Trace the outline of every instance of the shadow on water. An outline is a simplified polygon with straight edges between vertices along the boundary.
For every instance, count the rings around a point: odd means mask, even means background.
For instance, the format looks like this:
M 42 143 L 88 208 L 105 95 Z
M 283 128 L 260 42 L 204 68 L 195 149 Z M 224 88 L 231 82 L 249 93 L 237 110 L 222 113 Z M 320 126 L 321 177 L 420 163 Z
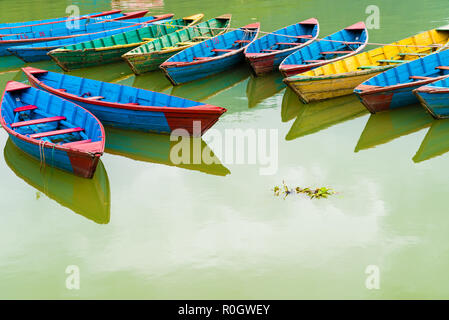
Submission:
M 449 151 L 449 119 L 445 119 L 443 120 L 434 120 L 431 126 L 421 144 L 418 151 L 413 158 L 413 161 L 417 163 L 442 155 Z
M 52 167 L 47 166 L 41 170 L 40 162 L 26 154 L 16 147 L 9 138 L 4 149 L 4 157 L 7 164 L 16 175 L 30 185 L 65 207 L 99 224 L 107 224 L 110 220 L 110 188 L 107 173 L 101 161 L 99 163 L 95 174 L 92 179 L 85 179 L 57 169 Z
M 273 73 L 260 77 L 256 77 L 253 75 L 251 75 L 247 85 L 246 92 L 248 100 L 248 108 L 252 108 L 264 100 L 274 95 L 279 92 L 286 87 L 282 80 L 283 80 L 283 76 L 278 72 L 273 72 Z
M 322 130 L 343 122 L 360 117 L 368 113 L 365 107 L 359 102 L 355 96 L 346 96 L 340 98 L 328 100 L 319 103 L 303 104 L 299 101 L 300 107 L 297 102 L 293 103 L 291 109 L 288 107 L 283 108 L 283 115 L 284 119 L 290 118 L 297 114 L 296 118 L 286 136 L 286 140 L 293 140 Z
M 202 101 L 208 99 L 233 87 L 245 80 L 250 76 L 250 69 L 244 64 L 239 65 L 239 66 L 213 76 L 176 86 L 173 87 L 171 94 L 177 96 L 196 101 Z
M 124 130 L 109 127 L 105 127 L 107 139 L 106 140 L 106 152 L 112 154 L 123 156 L 135 160 L 178 167 L 190 170 L 197 171 L 213 175 L 224 176 L 231 174 L 229 170 L 221 164 L 220 160 L 215 156 L 213 152 L 201 138 L 197 138 L 183 137 L 184 145 L 188 151 L 183 154 L 182 150 L 178 153 L 181 142 L 177 141 L 170 141 L 170 135 L 155 134 Z M 171 158 L 172 151 L 177 156 L 182 157 L 186 157 L 185 163 L 175 163 Z M 206 154 L 211 158 L 210 164 L 206 163 L 202 160 L 201 156 Z
M 433 120 L 433 119 L 420 105 L 414 105 L 405 107 L 370 115 L 370 116 L 355 148 L 355 152 L 377 146 L 391 141 L 397 138 L 413 133 L 430 126 Z

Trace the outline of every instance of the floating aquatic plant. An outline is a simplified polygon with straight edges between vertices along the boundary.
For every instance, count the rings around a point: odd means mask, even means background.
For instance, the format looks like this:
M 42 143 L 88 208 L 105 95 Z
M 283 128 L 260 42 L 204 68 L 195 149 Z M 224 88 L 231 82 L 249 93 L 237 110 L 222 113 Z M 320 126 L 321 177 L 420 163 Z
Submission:
M 284 181 L 283 181 L 281 186 L 274 186 L 273 191 L 275 196 L 280 196 L 282 195 L 285 199 L 288 195 L 296 193 L 297 194 L 304 194 L 311 199 L 329 198 L 327 197 L 336 193 L 332 189 L 325 187 L 318 188 L 314 189 L 308 187 L 304 188 L 299 187 L 293 188 L 288 187 Z

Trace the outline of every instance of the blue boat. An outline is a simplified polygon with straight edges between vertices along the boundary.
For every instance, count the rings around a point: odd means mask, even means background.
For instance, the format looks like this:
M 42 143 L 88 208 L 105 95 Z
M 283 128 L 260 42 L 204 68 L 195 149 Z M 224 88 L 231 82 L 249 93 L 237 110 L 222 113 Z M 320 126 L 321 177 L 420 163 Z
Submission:
M 413 92 L 418 99 L 422 105 L 434 118 L 438 119 L 442 119 L 449 118 L 449 79 L 447 78 L 428 84 L 417 89 L 413 90 Z M 449 66 L 443 68 L 449 71 Z
M 104 129 L 100 122 L 88 111 L 73 103 L 43 91 L 13 80 L 7 83 L 2 99 L 0 110 L 0 123 L 17 147 L 40 161 L 42 166 L 47 165 L 61 169 L 86 178 L 92 178 L 100 158 L 104 151 L 105 138 Z
M 235 30 L 209 39 L 186 49 L 174 55 L 162 64 L 160 67 L 173 85 L 176 85 L 210 76 L 229 69 L 244 60 L 244 50 L 249 45 L 257 38 L 260 28 L 260 23 L 254 23 Z
M 217 122 L 219 117 L 227 110 L 224 108 L 147 90 L 72 76 L 29 67 L 22 68 L 32 86 L 44 90 L 80 105 L 93 113 L 105 125 L 120 128 L 147 132 L 164 133 L 169 134 L 176 130 L 179 135 L 200 136 L 213 125 Z
M 418 98 L 413 94 L 413 90 L 423 86 L 443 79 L 449 76 L 449 50 L 429 54 L 428 56 L 405 63 L 401 60 L 397 60 L 398 66 L 383 72 L 373 77 L 356 87 L 354 91 L 367 109 L 372 113 L 378 112 L 419 103 Z M 395 60 L 388 60 L 392 62 Z
M 63 39 L 45 42 L 40 42 L 28 45 L 11 47 L 6 49 L 11 53 L 25 62 L 34 62 L 47 60 L 51 60 L 51 57 L 46 54 L 55 49 L 66 46 L 102 38 L 113 35 L 122 33 L 124 32 L 136 30 L 145 26 L 144 23 L 148 23 L 154 19 L 154 17 L 144 17 L 146 18 L 131 19 L 126 21 L 126 23 L 120 22 L 103 22 L 109 30 L 105 31 L 82 35 L 71 38 L 67 38 Z M 96 27 L 102 27 L 98 24 L 95 24 Z
M 272 32 L 265 35 L 251 43 L 245 50 L 245 57 L 251 66 L 256 76 L 262 75 L 277 70 L 281 62 L 288 56 L 299 49 L 304 47 L 315 41 L 319 34 L 319 24 L 316 18 L 311 18 L 306 20 Z
M 0 24 L 0 36 L 5 35 L 18 34 L 27 32 L 40 31 L 46 30 L 52 25 L 57 25 L 61 23 L 65 24 L 70 21 L 78 21 L 81 25 L 90 21 L 97 21 L 113 19 L 125 16 L 125 15 L 121 13 L 121 10 L 112 10 L 109 11 L 94 13 L 80 16 L 79 18 L 70 17 L 66 17 L 50 19 L 23 22 L 5 23 Z
M 366 47 L 368 40 L 368 30 L 363 22 L 359 22 L 324 38 L 296 51 L 290 55 L 280 64 L 279 69 L 284 77 L 289 77 L 332 62 L 338 61 L 361 52 Z
M 125 21 L 104 21 L 102 22 L 80 25 L 80 28 L 73 28 L 70 26 L 66 26 L 48 30 L 44 32 L 38 32 L 26 33 L 4 37 L 0 38 L 0 56 L 12 55 L 7 49 L 16 46 L 28 45 L 34 43 L 45 42 L 75 37 L 119 28 L 130 25 Z M 146 23 L 153 23 L 161 20 L 165 20 L 172 17 L 171 13 L 166 15 L 154 16 L 147 20 Z

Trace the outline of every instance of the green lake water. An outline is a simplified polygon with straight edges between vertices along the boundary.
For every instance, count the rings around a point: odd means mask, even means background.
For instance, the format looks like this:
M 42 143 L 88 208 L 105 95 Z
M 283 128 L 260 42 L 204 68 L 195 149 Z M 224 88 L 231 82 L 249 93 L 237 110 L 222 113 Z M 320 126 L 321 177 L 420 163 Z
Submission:
M 107 129 L 106 152 L 93 180 L 81 179 L 48 167 L 41 169 L 39 162 L 31 159 L 12 145 L 3 129 L 0 133 L 0 146 L 4 149 L 0 162 L 1 221 L 0 226 L 0 298 L 87 299 L 95 298 L 196 299 L 262 299 L 347 298 L 368 299 L 403 298 L 449 298 L 449 209 L 445 200 L 449 192 L 449 121 L 435 121 L 418 106 L 370 116 L 353 95 L 305 106 L 290 91 L 286 91 L 278 74 L 254 79 L 246 64 L 214 77 L 173 88 L 159 71 L 136 78 L 124 62 L 100 67 L 73 71 L 75 75 L 163 92 L 226 107 L 228 111 L 213 128 L 220 130 L 242 128 L 278 129 L 278 171 L 273 175 L 261 176 L 257 165 L 228 164 L 223 161 L 213 165 L 175 165 L 168 157 L 173 144 L 168 137 Z M 248 1 L 117 0 L 71 1 L 1 0 L 0 5 L 0 23 L 64 16 L 66 5 L 79 4 L 82 14 L 116 8 L 132 11 L 147 8 L 155 13 L 173 13 L 180 17 L 202 12 L 206 19 L 226 13 L 233 13 L 232 26 L 236 27 L 260 20 L 262 31 L 271 31 L 310 17 L 319 18 L 322 37 L 368 17 L 365 8 L 372 3 L 380 8 L 380 29 L 369 31 L 371 42 L 388 43 L 448 23 L 447 0 L 421 1 L 284 0 Z M 330 186 L 339 193 L 326 200 L 314 200 L 292 195 L 285 199 L 273 197 L 271 189 L 284 180 L 292 186 Z M 0 57 L 0 87 L 10 80 L 25 81 L 19 69 L 25 65 L 14 57 Z M 80 290 L 67 290 L 65 269 L 71 264 L 80 268 Z M 380 289 L 367 290 L 365 269 L 370 265 L 379 266 Z M 42 62 L 33 66 L 61 72 L 52 62 Z M 200 148 L 216 151 L 205 134 Z

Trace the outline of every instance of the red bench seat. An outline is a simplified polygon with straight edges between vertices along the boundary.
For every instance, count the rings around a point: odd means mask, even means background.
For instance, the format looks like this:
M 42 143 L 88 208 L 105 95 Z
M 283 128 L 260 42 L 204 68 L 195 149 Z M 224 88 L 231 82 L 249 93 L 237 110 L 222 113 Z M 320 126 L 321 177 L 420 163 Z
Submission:
M 60 116 L 56 116 L 54 117 L 42 118 L 33 120 L 17 122 L 11 124 L 11 128 L 16 128 L 26 126 L 41 124 L 46 123 L 59 121 L 66 120 L 66 117 Z
M 34 139 L 35 139 L 52 136 L 61 135 L 71 133 L 79 132 L 84 131 L 84 129 L 79 127 L 75 128 L 71 128 L 58 130 L 46 132 L 31 134 L 30 137 Z

